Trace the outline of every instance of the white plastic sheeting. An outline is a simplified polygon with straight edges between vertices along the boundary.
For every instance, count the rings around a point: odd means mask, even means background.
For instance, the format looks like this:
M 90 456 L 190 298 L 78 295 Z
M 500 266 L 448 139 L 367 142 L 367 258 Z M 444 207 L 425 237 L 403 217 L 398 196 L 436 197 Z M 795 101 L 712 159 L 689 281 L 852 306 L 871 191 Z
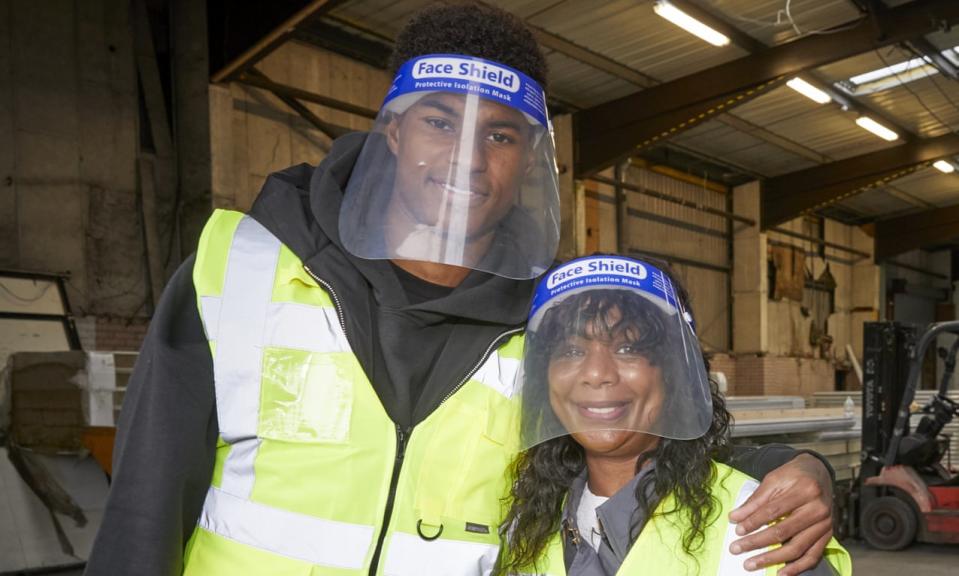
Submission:
M 74 551 L 75 558 L 62 552 L 49 511 L 21 478 L 9 460 L 7 448 L 0 446 L 0 574 L 21 570 L 70 565 L 85 561 L 89 554 L 97 530 L 100 525 L 108 491 L 108 484 L 105 474 L 91 457 L 63 456 L 36 456 L 64 490 L 68 492 L 85 514 L 88 523 L 78 528 L 73 520 L 65 516 L 57 516 Z

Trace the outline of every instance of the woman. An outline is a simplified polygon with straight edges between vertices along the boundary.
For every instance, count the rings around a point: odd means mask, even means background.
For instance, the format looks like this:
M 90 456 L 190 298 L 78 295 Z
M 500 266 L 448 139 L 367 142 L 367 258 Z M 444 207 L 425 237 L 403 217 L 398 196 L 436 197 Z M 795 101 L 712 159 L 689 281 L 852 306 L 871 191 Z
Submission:
M 726 552 L 735 534 L 726 516 L 758 486 L 752 479 L 718 462 L 727 452 L 729 416 L 723 401 L 709 381 L 690 315 L 686 313 L 682 289 L 663 271 L 645 262 L 614 256 L 594 256 L 575 260 L 549 273 L 538 288 L 530 316 L 522 373 L 523 433 L 524 451 L 515 463 L 512 502 L 502 530 L 509 544 L 496 568 L 499 574 L 537 573 L 555 576 L 610 576 L 618 574 L 745 574 L 743 560 Z M 851 573 L 848 555 L 833 541 L 813 574 Z

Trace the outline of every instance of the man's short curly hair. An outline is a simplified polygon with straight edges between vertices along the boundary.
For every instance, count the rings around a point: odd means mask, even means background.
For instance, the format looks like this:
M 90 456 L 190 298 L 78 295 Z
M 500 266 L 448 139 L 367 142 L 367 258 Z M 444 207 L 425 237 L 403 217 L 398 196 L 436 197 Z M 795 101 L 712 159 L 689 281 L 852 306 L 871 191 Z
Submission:
M 483 4 L 469 3 L 433 4 L 414 14 L 398 35 L 390 63 L 391 72 L 395 73 L 403 63 L 413 58 L 427 54 L 444 53 L 459 54 L 483 58 L 513 67 L 535 80 L 545 89 L 548 69 L 546 60 L 531 32 L 520 18 L 501 9 Z

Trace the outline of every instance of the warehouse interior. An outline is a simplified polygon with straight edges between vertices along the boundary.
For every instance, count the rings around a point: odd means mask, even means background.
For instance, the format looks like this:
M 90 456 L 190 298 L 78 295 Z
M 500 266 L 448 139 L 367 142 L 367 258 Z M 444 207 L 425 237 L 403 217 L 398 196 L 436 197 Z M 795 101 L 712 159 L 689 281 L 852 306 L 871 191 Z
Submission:
M 867 324 L 889 321 L 916 326 L 916 336 L 933 323 L 959 320 L 959 59 L 959 2 L 939 0 L 489 0 L 525 21 L 544 50 L 550 67 L 549 104 L 557 155 L 562 221 L 558 261 L 599 251 L 666 261 L 688 288 L 703 349 L 741 427 L 735 434 L 744 443 L 782 441 L 826 453 L 837 472 L 837 495 L 848 493 L 860 472 L 863 383 L 869 377 Z M 299 163 L 320 164 L 337 136 L 369 129 L 392 79 L 386 63 L 398 30 L 427 0 L 279 0 L 268 2 L 169 0 L 11 0 L 0 4 L 0 358 L 6 367 L 0 386 L 0 439 L 16 436 L 60 483 L 80 485 L 72 509 L 88 521 L 82 527 L 60 508 L 55 515 L 6 461 L 0 467 L 0 502 L 17 521 L 0 527 L 0 572 L 83 566 L 108 486 L 98 467 L 109 467 L 109 448 L 126 381 L 167 280 L 194 249 L 205 221 L 216 208 L 247 211 L 271 173 Z M 951 369 L 933 345 L 919 360 L 918 405 L 929 401 Z M 661 16 L 663 5 L 681 11 L 713 32 L 707 41 Z M 878 558 L 877 564 L 905 566 L 918 547 Z M 959 438 L 952 436 L 943 466 L 959 468 Z M 930 562 L 959 566 L 955 544 Z M 945 333 L 937 345 L 949 348 L 956 337 Z M 853 520 L 837 518 L 838 533 Z

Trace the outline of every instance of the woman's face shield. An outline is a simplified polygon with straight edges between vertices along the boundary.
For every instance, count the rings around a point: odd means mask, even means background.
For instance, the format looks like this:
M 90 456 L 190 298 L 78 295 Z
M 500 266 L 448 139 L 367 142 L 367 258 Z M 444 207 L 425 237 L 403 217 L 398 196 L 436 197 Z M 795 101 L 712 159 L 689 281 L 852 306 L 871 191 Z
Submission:
M 712 415 L 711 395 L 700 348 L 691 323 L 676 296 L 670 278 L 650 264 L 622 257 L 603 256 L 577 259 L 549 273 L 538 288 L 530 318 L 522 371 L 519 376 L 523 409 L 522 440 L 523 449 L 563 435 L 589 435 L 590 444 L 602 443 L 604 437 L 633 431 L 677 440 L 701 437 L 708 429 Z
M 410 61 L 400 71 L 349 180 L 340 217 L 340 234 L 346 248 L 355 255 L 371 259 L 409 259 L 468 267 L 512 278 L 534 278 L 543 272 L 554 257 L 559 235 L 558 190 L 553 149 L 544 107 L 529 104 L 544 101 L 541 89 L 518 72 L 481 60 L 450 56 L 429 56 Z M 461 70 L 467 73 L 468 79 L 449 79 Z

